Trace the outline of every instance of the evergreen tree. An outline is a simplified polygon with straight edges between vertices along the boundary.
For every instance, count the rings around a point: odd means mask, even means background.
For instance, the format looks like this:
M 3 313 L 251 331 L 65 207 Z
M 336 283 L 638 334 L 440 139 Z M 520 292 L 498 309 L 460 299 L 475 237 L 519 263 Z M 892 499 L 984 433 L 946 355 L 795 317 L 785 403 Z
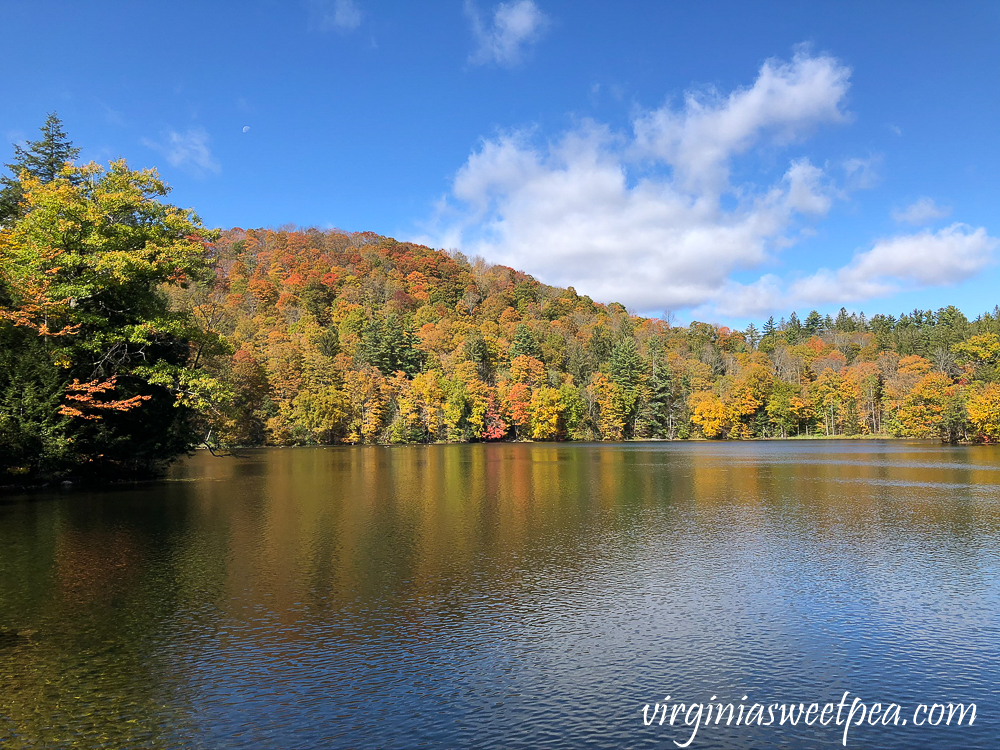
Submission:
M 801 340 L 803 331 L 802 325 L 796 313 L 793 311 L 790 315 L 785 331 L 785 336 L 786 342 L 790 345 L 795 345 Z
M 419 373 L 422 365 L 422 354 L 416 347 L 416 336 L 401 323 L 395 314 L 390 314 L 382 321 L 373 318 L 364 327 L 357 355 L 361 363 L 377 367 L 385 376 L 400 371 L 411 377 Z
M 777 329 L 775 322 L 774 317 L 770 316 L 763 326 L 762 330 L 763 338 L 771 341 L 775 336 Z
M 777 328 L 773 316 L 770 316 L 764 324 L 762 328 L 762 334 L 760 344 L 760 350 L 769 353 L 774 349 L 777 343 Z
M 304 308 L 311 313 L 318 323 L 325 326 L 330 324 L 330 306 L 336 297 L 330 288 L 317 279 L 312 279 L 304 286 L 299 295 L 300 300 Z
M 643 361 L 639 354 L 635 339 L 628 336 L 622 338 L 614 349 L 609 365 L 611 379 L 625 391 L 633 391 L 639 384 L 643 368 Z
M 476 364 L 477 372 L 481 380 L 487 383 L 492 383 L 494 376 L 494 369 L 491 355 L 488 344 L 481 334 L 477 332 L 466 339 L 464 346 L 464 352 L 467 359 Z
M 602 324 L 595 326 L 587 343 L 587 349 L 593 360 L 598 366 L 608 361 L 614 347 L 614 340 L 611 332 Z
M 72 467 L 73 463 L 69 418 L 59 413 L 65 385 L 62 375 L 46 354 L 44 344 L 37 335 L 24 329 L 1 327 L 0 332 L 0 443 L 3 447 L 0 457 L 0 479 L 14 475 L 25 475 L 31 478 L 49 479 Z
M 539 360 L 542 360 L 542 354 L 539 346 L 529 327 L 523 323 L 519 323 L 515 331 L 514 339 L 511 345 L 509 355 L 511 361 L 517 357 L 522 355 L 532 357 Z
M 612 352 L 608 367 L 611 380 L 618 387 L 621 399 L 620 404 L 625 423 L 625 437 L 632 437 L 635 431 L 635 422 L 641 404 L 639 386 L 641 382 L 644 365 L 635 341 L 630 335 L 621 338 Z
M 681 387 L 681 383 L 669 366 L 662 365 L 657 367 L 649 383 L 650 395 L 641 420 L 646 424 L 650 437 L 670 439 L 677 437 L 677 428 L 679 421 L 679 412 L 682 411 L 685 399 Z
M 340 344 L 338 330 L 334 327 L 330 327 L 325 329 L 316 337 L 315 342 L 320 353 L 331 359 L 335 358 L 340 351 Z
M 821 332 L 823 324 L 823 319 L 819 312 L 813 309 L 808 315 L 804 322 L 804 327 L 808 335 L 812 336 Z
M 9 225 L 21 212 L 20 205 L 25 195 L 20 180 L 22 172 L 26 172 L 31 176 L 46 184 L 55 179 L 68 162 L 74 161 L 79 154 L 79 149 L 73 146 L 62 128 L 62 123 L 54 111 L 48 114 L 44 125 L 40 128 L 42 136 L 39 140 L 27 142 L 26 147 L 14 144 L 14 161 L 5 165 L 11 174 L 0 178 L 0 226 Z
M 854 332 L 856 328 L 856 320 L 851 317 L 847 312 L 845 307 L 841 307 L 835 320 L 834 327 L 838 332 L 847 333 Z
M 579 384 L 584 384 L 587 382 L 594 370 L 591 359 L 586 350 L 575 338 L 569 342 L 566 364 L 566 369 L 573 377 L 575 382 Z
M 751 350 L 755 350 L 761 339 L 760 331 L 756 328 L 752 322 L 746 327 L 745 333 L 746 339 L 750 346 Z

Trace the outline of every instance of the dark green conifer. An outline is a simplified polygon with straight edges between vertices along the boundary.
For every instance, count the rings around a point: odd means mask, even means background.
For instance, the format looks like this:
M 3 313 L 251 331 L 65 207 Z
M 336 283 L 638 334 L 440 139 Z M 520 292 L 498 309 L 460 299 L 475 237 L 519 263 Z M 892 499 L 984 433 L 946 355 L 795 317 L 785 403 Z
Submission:
M 27 142 L 24 147 L 14 144 L 14 161 L 5 165 L 10 174 L 0 178 L 0 226 L 8 225 L 19 215 L 23 192 L 20 182 L 22 172 L 26 172 L 44 183 L 50 182 L 56 178 L 67 162 L 72 162 L 78 157 L 80 149 L 73 146 L 62 128 L 62 123 L 56 113 L 48 113 L 45 124 L 40 128 L 42 136 L 39 140 Z
M 525 355 L 540 360 L 542 359 L 542 354 L 540 348 L 529 327 L 523 323 L 519 323 L 515 331 L 515 336 L 510 348 L 510 360 L 512 361 L 518 356 Z

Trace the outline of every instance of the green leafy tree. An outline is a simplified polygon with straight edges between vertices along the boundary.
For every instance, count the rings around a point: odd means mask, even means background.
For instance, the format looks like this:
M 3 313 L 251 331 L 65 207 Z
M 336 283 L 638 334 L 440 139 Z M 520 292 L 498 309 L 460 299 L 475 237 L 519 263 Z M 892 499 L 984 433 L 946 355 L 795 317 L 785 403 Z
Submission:
M 70 463 L 79 471 L 120 474 L 146 473 L 199 443 L 195 411 L 220 407 L 227 395 L 216 379 L 194 365 L 192 351 L 223 351 L 217 335 L 201 330 L 189 312 L 173 308 L 165 288 L 213 278 L 208 245 L 213 236 L 192 213 L 160 202 L 168 190 L 153 170 L 134 172 L 121 160 L 106 171 L 97 166 L 66 167 L 50 182 L 26 173 L 21 181 L 26 207 L 11 225 L 0 229 L 0 334 L 7 344 L 5 356 L 32 363 L 34 367 L 0 373 L 0 393 L 8 393 L 19 382 L 32 382 L 39 403 L 51 405 L 54 392 L 62 397 L 56 412 L 65 422 L 37 409 L 14 409 L 7 397 L 2 418 L 7 433 L 47 435 L 52 439 L 42 450 L 44 460 L 63 455 L 57 462 L 64 471 Z M 40 473 L 41 465 L 8 464 L 7 473 Z M 57 444 L 63 437 L 71 443 L 70 455 L 60 454 Z

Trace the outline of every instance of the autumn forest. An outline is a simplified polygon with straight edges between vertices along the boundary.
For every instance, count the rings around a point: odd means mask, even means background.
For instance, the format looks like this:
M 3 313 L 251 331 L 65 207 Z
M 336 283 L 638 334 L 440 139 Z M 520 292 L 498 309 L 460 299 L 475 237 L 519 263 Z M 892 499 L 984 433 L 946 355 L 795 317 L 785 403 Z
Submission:
M 168 190 L 154 171 L 131 171 L 126 164 L 73 166 L 76 150 L 51 115 L 39 140 L 16 148 L 0 200 L 0 485 L 84 475 L 142 475 L 201 445 L 218 452 L 240 446 L 529 440 L 737 439 L 833 436 L 887 436 L 960 441 L 1000 440 L 1000 308 L 971 319 L 955 307 L 867 317 L 859 312 L 790 314 L 739 330 L 697 321 L 685 326 L 632 314 L 620 304 L 598 302 L 569 288 L 550 287 L 518 270 L 373 234 L 309 229 L 206 229 L 194 214 L 163 202 Z

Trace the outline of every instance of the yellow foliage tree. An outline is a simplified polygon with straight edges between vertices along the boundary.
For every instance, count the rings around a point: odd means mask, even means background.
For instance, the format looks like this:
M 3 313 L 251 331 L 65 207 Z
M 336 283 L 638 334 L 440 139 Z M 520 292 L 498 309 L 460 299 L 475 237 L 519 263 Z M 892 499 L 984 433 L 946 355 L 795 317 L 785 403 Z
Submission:
M 711 439 L 722 437 L 728 425 L 727 409 L 717 395 L 710 391 L 696 391 L 689 397 L 689 403 L 692 413 L 691 421 L 701 430 L 704 437 Z
M 623 439 L 629 407 L 629 398 L 616 383 L 612 381 L 603 373 L 598 373 L 593 376 L 588 390 L 592 393 L 599 408 L 597 426 L 603 440 L 619 440 Z
M 333 386 L 311 386 L 301 389 L 292 402 L 291 421 L 305 432 L 305 442 L 324 444 L 333 442 L 334 439 L 343 429 L 347 413 L 347 403 L 343 392 Z
M 431 440 L 445 439 L 445 417 L 444 412 L 445 396 L 441 381 L 441 373 L 437 370 L 429 370 L 414 377 L 410 384 L 410 391 L 422 425 Z
M 562 409 L 560 391 L 546 385 L 534 392 L 531 403 L 532 413 L 532 438 L 539 440 L 550 440 L 558 437 Z
M 352 443 L 364 442 L 369 443 L 377 442 L 384 426 L 383 422 L 390 395 L 383 375 L 374 366 L 361 370 L 348 371 L 345 375 L 345 389 L 349 406 L 347 435 L 346 441 Z
M 992 442 L 1000 441 L 1000 384 L 990 383 L 974 393 L 969 397 L 966 406 L 969 421 L 979 437 L 984 438 Z
M 941 372 L 925 374 L 902 400 L 893 417 L 893 427 L 896 434 L 903 437 L 925 438 L 936 437 L 941 433 L 943 415 L 947 401 L 953 394 L 954 388 L 949 377 Z

